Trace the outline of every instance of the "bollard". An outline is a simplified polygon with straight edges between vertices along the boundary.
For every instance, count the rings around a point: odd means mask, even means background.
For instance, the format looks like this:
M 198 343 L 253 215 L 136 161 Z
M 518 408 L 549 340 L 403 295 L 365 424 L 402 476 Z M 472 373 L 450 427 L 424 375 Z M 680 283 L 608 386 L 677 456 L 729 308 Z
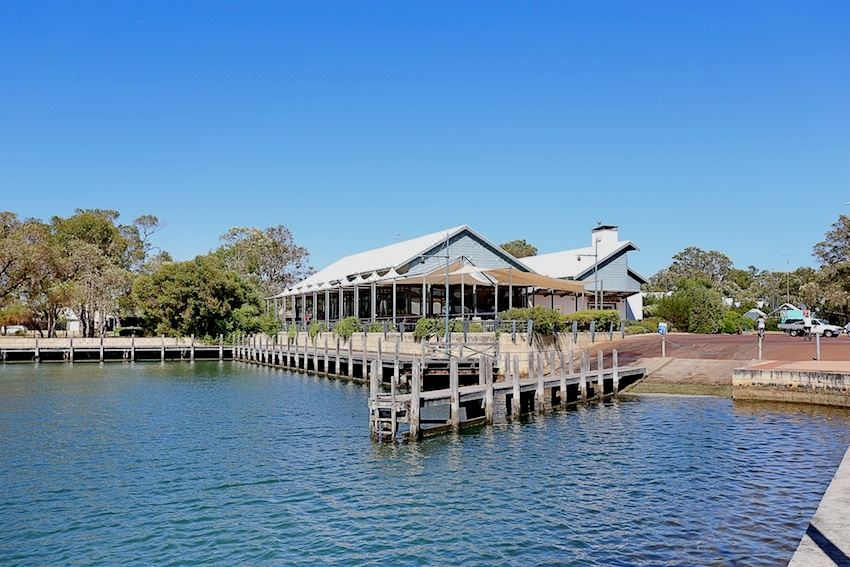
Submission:
M 758 340 L 758 360 L 762 360 L 763 354 L 763 337 L 759 333 Z
M 662 358 L 666 358 L 666 334 L 661 333 L 661 354 Z
M 821 337 L 820 333 L 816 333 L 815 335 L 816 349 L 816 360 L 820 361 L 821 360 L 821 356 L 820 337 Z

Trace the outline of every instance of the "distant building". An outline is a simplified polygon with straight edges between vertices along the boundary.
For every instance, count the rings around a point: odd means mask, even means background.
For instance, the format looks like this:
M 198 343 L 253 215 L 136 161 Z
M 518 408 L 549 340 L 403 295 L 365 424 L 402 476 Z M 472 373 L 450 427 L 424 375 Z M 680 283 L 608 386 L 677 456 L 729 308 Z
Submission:
M 628 265 L 628 253 L 638 251 L 638 246 L 630 240 L 620 240 L 618 226 L 600 225 L 593 229 L 590 246 L 522 258 L 523 262 L 540 274 L 555 278 L 578 281 L 582 283 L 587 293 L 580 296 L 567 296 L 556 293 L 549 294 L 539 290 L 534 297 L 534 304 L 549 306 L 566 313 L 593 308 L 597 302 L 602 309 L 617 309 L 622 318 L 628 320 L 643 319 L 643 302 L 639 287 L 648 280 Z
M 316 321 L 328 322 L 351 316 L 370 321 L 385 320 L 410 322 L 422 317 L 441 317 L 447 313 L 454 318 L 491 318 L 512 307 L 526 307 L 532 303 L 531 298 L 537 288 L 544 288 L 568 295 L 584 295 L 584 285 L 538 275 L 524 261 L 516 258 L 468 226 L 462 225 L 379 248 L 343 257 L 269 300 L 273 302 L 276 313 L 282 318 L 299 322 Z
M 761 310 L 757 308 L 753 308 L 746 312 L 743 316 L 755 321 L 761 317 L 767 319 L 767 314 Z

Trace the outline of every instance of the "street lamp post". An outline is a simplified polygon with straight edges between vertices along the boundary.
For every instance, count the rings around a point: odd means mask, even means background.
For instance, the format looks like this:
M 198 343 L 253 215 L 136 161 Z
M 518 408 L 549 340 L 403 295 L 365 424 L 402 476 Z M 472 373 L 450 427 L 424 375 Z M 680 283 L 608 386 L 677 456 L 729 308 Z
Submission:
M 599 291 L 598 268 L 598 245 L 601 239 L 597 238 L 594 241 L 594 254 L 577 254 L 578 261 L 581 261 L 581 257 L 590 257 L 594 258 L 594 310 L 599 310 Z

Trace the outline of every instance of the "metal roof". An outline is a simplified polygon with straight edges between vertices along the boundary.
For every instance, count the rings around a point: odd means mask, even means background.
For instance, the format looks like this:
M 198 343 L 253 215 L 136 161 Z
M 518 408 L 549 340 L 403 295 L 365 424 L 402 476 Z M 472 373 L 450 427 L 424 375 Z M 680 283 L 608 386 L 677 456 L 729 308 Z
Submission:
M 571 249 L 534 256 L 522 258 L 522 261 L 532 268 L 536 272 L 553 278 L 576 278 L 592 269 L 595 263 L 592 257 L 594 253 L 594 245 L 581 248 Z M 640 249 L 631 241 L 616 241 L 611 243 L 600 242 L 598 253 L 598 261 L 600 265 L 617 254 L 627 251 Z

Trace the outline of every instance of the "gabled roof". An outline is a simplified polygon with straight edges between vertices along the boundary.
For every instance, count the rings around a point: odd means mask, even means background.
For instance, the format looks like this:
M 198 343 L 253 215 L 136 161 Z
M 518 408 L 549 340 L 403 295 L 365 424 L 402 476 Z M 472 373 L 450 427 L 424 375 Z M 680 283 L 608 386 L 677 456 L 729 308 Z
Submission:
M 329 283 L 334 285 L 341 280 L 363 275 L 364 281 L 372 275 L 374 281 L 376 272 L 381 273 L 391 269 L 399 269 L 444 243 L 447 237 L 450 239 L 463 232 L 469 233 L 510 260 L 510 262 L 527 271 L 532 271 L 529 267 L 466 225 L 460 225 L 404 241 L 343 257 L 291 287 L 279 296 L 289 295 L 293 290 L 299 293 L 303 290 L 314 290 L 317 286 Z
M 594 245 L 586 247 L 566 250 L 523 258 L 522 260 L 536 272 L 551 277 L 580 279 L 592 271 L 594 264 Z M 618 241 L 613 243 L 600 243 L 598 254 L 598 261 L 600 265 L 624 252 L 640 250 L 632 241 Z M 637 278 L 646 281 L 639 273 L 630 270 Z

